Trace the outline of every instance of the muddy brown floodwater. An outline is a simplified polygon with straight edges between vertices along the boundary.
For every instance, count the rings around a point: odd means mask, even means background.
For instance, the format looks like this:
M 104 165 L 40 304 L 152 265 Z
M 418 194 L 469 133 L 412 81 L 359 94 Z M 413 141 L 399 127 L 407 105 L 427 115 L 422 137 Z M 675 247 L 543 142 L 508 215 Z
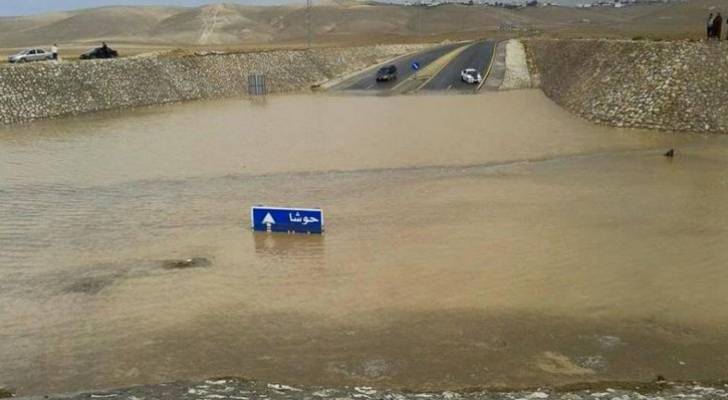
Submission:
M 346 385 L 361 384 L 422 390 L 488 386 L 536 386 L 605 380 L 718 379 L 728 374 L 728 138 L 595 127 L 562 111 L 536 90 L 472 96 L 348 97 L 307 96 L 271 97 L 264 104 L 241 101 L 202 102 L 23 125 L 0 129 L 0 382 L 24 394 L 63 392 L 217 376 L 242 376 L 294 384 Z M 327 233 L 322 237 L 255 234 L 248 229 L 248 208 L 258 203 L 285 206 L 321 206 L 327 214 Z M 212 262 L 197 268 L 165 268 L 169 260 L 202 256 Z M 674 160 L 660 155 L 671 146 L 678 149 Z

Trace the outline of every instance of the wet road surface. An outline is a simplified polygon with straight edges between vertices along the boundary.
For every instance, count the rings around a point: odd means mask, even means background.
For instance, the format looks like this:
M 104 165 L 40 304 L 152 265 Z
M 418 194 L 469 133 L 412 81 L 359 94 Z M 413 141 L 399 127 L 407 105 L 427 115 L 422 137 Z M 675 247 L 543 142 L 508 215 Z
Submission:
M 421 90 L 434 91 L 448 91 L 471 92 L 477 90 L 479 84 L 469 84 L 461 80 L 460 72 L 467 68 L 476 68 L 485 80 L 486 71 L 491 61 L 496 42 L 490 41 L 482 41 L 470 45 L 463 51 L 424 86 Z
M 420 70 L 424 68 L 432 62 L 458 47 L 464 45 L 461 43 L 456 43 L 438 46 L 432 49 L 398 58 L 386 65 L 396 65 L 398 72 L 398 76 L 395 80 L 384 82 L 377 82 L 376 79 L 377 68 L 366 71 L 334 87 L 333 90 L 360 91 L 387 91 L 392 89 L 400 83 L 410 77 L 415 73 L 411 66 L 413 62 L 417 62 L 420 66 Z

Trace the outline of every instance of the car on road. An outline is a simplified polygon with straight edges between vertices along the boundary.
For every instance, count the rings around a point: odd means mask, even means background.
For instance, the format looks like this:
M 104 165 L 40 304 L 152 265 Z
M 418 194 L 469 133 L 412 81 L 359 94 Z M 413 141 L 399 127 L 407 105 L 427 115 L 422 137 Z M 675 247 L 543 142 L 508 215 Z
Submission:
M 103 47 L 92 48 L 81 54 L 80 59 L 84 60 L 93 59 L 105 59 L 114 58 L 118 57 L 118 52 L 106 46 L 101 46 Z
M 482 77 L 478 71 L 474 68 L 467 68 L 461 71 L 461 80 L 469 84 L 474 84 L 479 83 L 482 81 Z
M 35 49 L 27 49 L 9 57 L 8 60 L 11 63 L 22 63 L 27 62 L 49 60 L 53 59 L 53 54 L 49 51 L 42 49 L 33 48 Z
M 382 82 L 389 81 L 397 79 L 397 69 L 395 65 L 386 66 L 381 68 L 377 71 L 376 78 L 376 82 Z

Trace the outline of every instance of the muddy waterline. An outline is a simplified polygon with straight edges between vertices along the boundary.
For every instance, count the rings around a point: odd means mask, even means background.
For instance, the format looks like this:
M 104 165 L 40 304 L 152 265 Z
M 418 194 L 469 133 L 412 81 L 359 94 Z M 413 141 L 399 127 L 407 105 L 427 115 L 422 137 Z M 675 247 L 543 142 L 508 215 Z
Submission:
M 659 374 L 674 379 L 721 379 L 728 373 L 728 138 L 614 129 L 592 126 L 563 112 L 536 90 L 475 96 L 355 97 L 298 96 L 269 98 L 264 104 L 241 101 L 202 102 L 23 125 L 0 130 L 0 382 L 28 395 L 228 375 L 315 385 L 367 384 L 423 390 L 477 386 L 527 386 L 601 380 L 650 380 Z M 248 206 L 259 204 L 321 206 L 327 212 L 327 234 L 321 237 L 254 234 L 248 230 Z M 164 260 L 203 256 L 213 261 L 209 267 L 175 270 L 163 268 Z M 668 160 L 660 153 L 675 146 L 677 158 Z

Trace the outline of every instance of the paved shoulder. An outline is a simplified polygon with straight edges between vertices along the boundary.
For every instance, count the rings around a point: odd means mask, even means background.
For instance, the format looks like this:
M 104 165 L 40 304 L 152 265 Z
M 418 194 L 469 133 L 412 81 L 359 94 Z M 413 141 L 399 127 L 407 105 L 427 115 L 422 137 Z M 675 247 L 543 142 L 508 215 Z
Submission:
M 505 61 L 506 59 L 506 67 L 504 80 L 501 89 L 521 89 L 531 87 L 531 79 L 527 63 L 527 59 L 524 47 L 520 41 L 512 39 L 507 42 Z
M 506 65 L 506 51 L 507 41 L 502 41 L 497 44 L 490 71 L 487 77 L 485 77 L 485 83 L 481 86 L 481 91 L 489 91 L 498 90 L 501 86 L 504 80 Z

